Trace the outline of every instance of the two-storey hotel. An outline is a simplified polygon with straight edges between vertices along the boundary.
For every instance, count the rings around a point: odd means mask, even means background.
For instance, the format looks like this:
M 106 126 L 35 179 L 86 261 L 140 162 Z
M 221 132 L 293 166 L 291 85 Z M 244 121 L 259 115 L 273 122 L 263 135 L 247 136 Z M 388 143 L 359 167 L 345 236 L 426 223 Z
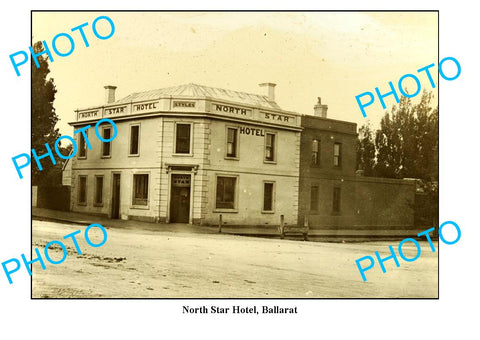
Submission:
M 132 94 L 119 100 L 115 100 L 115 86 L 106 86 L 106 104 L 77 110 L 75 121 L 70 123 L 75 130 L 93 124 L 104 117 L 114 121 L 118 130 L 116 139 L 109 143 L 102 143 L 89 128 L 90 150 L 81 133 L 75 135 L 78 148 L 77 156 L 71 159 L 67 167 L 71 174 L 71 210 L 106 215 L 112 218 L 149 220 L 159 222 L 182 222 L 200 224 L 217 224 L 220 213 L 227 224 L 251 224 L 260 225 L 277 224 L 282 214 L 288 224 L 296 224 L 298 216 L 301 115 L 283 110 L 274 102 L 274 84 L 264 83 L 268 94 L 264 96 L 191 84 Z M 109 140 L 113 128 L 107 124 L 100 128 L 104 138 Z

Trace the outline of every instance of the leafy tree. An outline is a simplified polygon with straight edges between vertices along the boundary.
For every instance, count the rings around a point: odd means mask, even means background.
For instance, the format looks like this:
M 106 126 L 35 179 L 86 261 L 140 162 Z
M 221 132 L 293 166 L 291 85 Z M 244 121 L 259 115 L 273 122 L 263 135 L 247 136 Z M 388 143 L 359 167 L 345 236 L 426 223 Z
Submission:
M 424 92 L 419 103 L 414 106 L 409 98 L 402 97 L 398 106 L 392 106 L 391 114 L 387 111 L 380 124 L 380 128 L 376 134 L 375 142 L 377 158 L 375 168 L 377 176 L 395 178 L 417 178 L 428 181 L 436 181 L 438 176 L 438 108 L 432 109 L 431 104 L 432 94 Z
M 357 167 L 365 170 L 364 175 L 392 178 L 415 178 L 420 180 L 420 188 L 424 193 L 422 206 L 423 214 L 430 221 L 435 221 L 438 214 L 438 107 L 432 108 L 433 93 L 424 92 L 419 103 L 414 106 L 409 98 L 402 97 L 398 106 L 394 105 L 391 110 L 386 112 L 380 123 L 380 127 L 373 136 L 370 125 L 366 124 L 360 128 L 357 152 Z M 374 139 L 374 144 L 372 152 L 372 143 Z
M 47 78 L 50 72 L 47 56 L 41 55 L 37 59 L 41 67 L 37 68 L 33 60 L 31 62 L 31 102 L 32 109 L 31 113 L 32 127 L 32 137 L 31 141 L 32 147 L 38 155 L 44 155 L 47 151 L 45 144 L 47 142 L 55 155 L 54 143 L 60 135 L 59 129 L 54 127 L 59 119 L 54 107 L 53 103 L 55 99 L 56 90 L 53 78 Z M 57 157 L 57 165 L 53 166 L 49 157 L 42 159 L 42 164 L 43 170 L 39 171 L 34 159 L 32 159 L 31 170 L 32 168 L 32 185 L 46 185 L 50 186 L 61 185 L 61 172 L 63 164 Z M 36 42 L 33 47 L 36 54 L 44 50 L 41 42 Z M 68 149 L 60 148 L 63 154 L 68 154 Z
M 438 107 L 432 109 L 431 104 L 433 94 L 424 92 L 419 103 L 414 106 L 409 98 L 402 97 L 398 106 L 394 105 L 391 110 L 386 112 L 380 123 L 380 127 L 374 135 L 369 124 L 363 125 L 359 130 L 359 137 L 357 147 L 357 168 L 365 169 L 365 175 L 392 178 L 418 178 L 429 182 L 438 180 Z
M 364 176 L 374 176 L 375 154 L 374 133 L 371 128 L 370 123 L 365 124 L 359 130 L 359 138 L 357 142 L 356 148 L 357 156 L 357 169 L 364 171 Z

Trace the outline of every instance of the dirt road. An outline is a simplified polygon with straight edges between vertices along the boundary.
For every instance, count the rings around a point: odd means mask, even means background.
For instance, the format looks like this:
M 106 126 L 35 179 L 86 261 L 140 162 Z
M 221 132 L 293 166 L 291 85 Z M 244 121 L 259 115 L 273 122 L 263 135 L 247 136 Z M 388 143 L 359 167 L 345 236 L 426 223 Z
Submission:
M 438 275 L 437 253 L 431 252 L 427 242 L 421 242 L 422 254 L 418 260 L 408 263 L 399 258 L 401 267 L 397 268 L 392 260 L 385 262 L 387 273 L 383 274 L 378 264 L 371 270 L 366 272 L 368 282 L 363 282 L 354 260 L 367 255 L 373 255 L 377 249 L 385 258 L 388 254 L 388 245 L 398 247 L 398 242 L 340 243 L 309 242 L 222 235 L 163 232 L 136 230 L 108 229 L 108 240 L 103 246 L 96 248 L 90 247 L 84 239 L 85 226 L 33 220 L 33 244 L 43 254 L 45 244 L 53 240 L 62 240 L 63 236 L 79 229 L 83 232 L 77 236 L 82 255 L 78 255 L 71 240 L 63 240 L 68 250 L 67 260 L 58 266 L 47 262 L 47 269 L 43 271 L 38 262 L 33 265 L 33 298 L 255 298 L 320 298 L 437 297 Z M 58 261 L 62 256 L 62 251 L 59 247 L 49 249 L 50 256 Z M 91 229 L 92 242 L 100 242 L 102 238 L 99 230 Z M 414 257 L 416 248 L 407 246 L 403 249 L 406 256 Z

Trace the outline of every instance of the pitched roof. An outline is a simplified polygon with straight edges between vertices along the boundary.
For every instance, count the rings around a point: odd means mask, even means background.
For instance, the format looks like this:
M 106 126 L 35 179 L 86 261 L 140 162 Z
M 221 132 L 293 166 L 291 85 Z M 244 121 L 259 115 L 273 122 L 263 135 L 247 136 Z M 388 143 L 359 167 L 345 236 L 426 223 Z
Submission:
M 215 99 L 230 101 L 253 106 L 259 106 L 272 109 L 281 109 L 275 102 L 269 101 L 267 96 L 223 89 L 210 87 L 191 83 L 183 85 L 153 90 L 133 93 L 119 100 L 115 101 L 115 104 L 152 100 L 162 97 L 166 97 L 170 96 L 177 97 L 209 97 Z

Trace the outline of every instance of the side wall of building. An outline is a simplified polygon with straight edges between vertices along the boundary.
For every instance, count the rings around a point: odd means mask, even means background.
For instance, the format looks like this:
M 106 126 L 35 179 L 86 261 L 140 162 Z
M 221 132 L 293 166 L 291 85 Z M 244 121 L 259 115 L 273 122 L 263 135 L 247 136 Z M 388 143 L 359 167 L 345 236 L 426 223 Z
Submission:
M 299 202 L 299 213 L 298 224 L 304 224 L 307 216 L 311 226 L 323 225 L 338 226 L 351 225 L 354 221 L 353 209 L 355 198 L 353 194 L 355 187 L 351 179 L 355 173 L 356 159 L 355 147 L 356 139 L 356 124 L 311 116 L 302 116 L 302 123 L 303 129 L 301 138 L 300 155 Z M 340 190 L 340 211 L 334 211 L 333 203 L 335 187 Z M 334 147 L 335 143 L 341 144 L 340 159 L 338 166 L 334 163 Z M 313 151 L 313 144 L 315 140 L 318 146 L 318 155 L 314 158 Z M 311 196 L 315 195 L 312 191 L 316 193 L 316 199 Z
M 298 213 L 298 182 L 299 160 L 300 132 L 296 131 L 245 123 L 212 120 L 211 125 L 211 143 L 209 150 L 209 162 L 205 164 L 206 176 L 205 184 L 208 188 L 206 192 L 203 224 L 218 224 L 220 214 L 227 225 L 278 225 L 280 221 L 280 215 L 284 215 L 286 224 L 296 224 Z M 219 176 L 236 177 L 236 198 L 235 209 L 220 209 L 216 206 L 217 180 Z M 227 132 L 228 128 L 238 129 L 238 156 L 233 158 L 226 156 Z M 265 146 L 267 133 L 275 133 L 275 161 L 271 162 L 265 161 Z M 265 182 L 273 184 L 273 209 L 269 211 L 263 211 Z

